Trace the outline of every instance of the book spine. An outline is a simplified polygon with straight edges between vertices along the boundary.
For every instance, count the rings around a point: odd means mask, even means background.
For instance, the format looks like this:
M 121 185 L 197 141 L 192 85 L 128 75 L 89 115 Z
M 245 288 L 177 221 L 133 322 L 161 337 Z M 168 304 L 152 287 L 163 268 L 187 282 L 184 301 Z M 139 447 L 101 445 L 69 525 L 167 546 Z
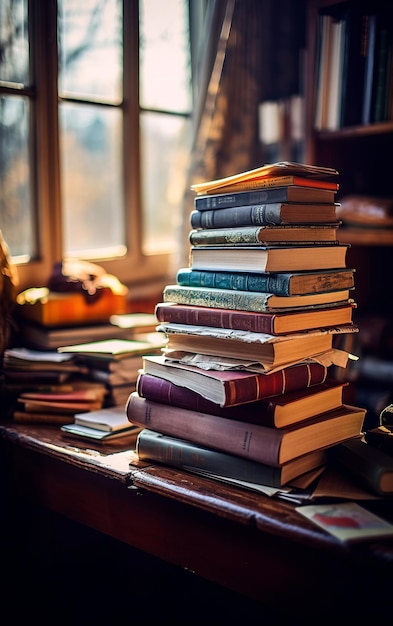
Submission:
M 259 229 L 244 227 L 240 227 L 240 229 L 222 229 L 218 230 L 212 229 L 202 229 L 192 230 L 189 234 L 189 240 L 192 245 L 200 245 L 204 246 L 209 245 L 251 245 L 260 243 L 260 233 Z
M 189 308 L 178 307 L 169 305 L 167 306 L 163 303 L 156 304 L 156 314 L 159 321 L 164 322 L 209 326 L 217 328 L 227 328 L 235 330 L 241 330 L 260 333 L 275 334 L 275 314 L 270 313 L 266 314 L 256 313 L 252 315 L 248 315 L 249 311 L 216 309 L 198 306 L 198 307 L 189 306 Z
M 262 484 L 272 487 L 278 488 L 282 486 L 280 469 L 207 448 L 203 448 L 188 441 L 166 436 L 144 428 L 138 436 L 136 451 L 141 460 L 152 460 L 185 470 L 205 471 L 229 478 Z
M 288 274 L 258 274 L 235 272 L 221 272 L 184 269 L 181 268 L 177 274 L 177 283 L 182 286 L 212 288 L 234 290 L 269 293 L 284 296 L 290 296 L 290 284 L 291 276 Z
M 217 194 L 198 196 L 194 197 L 194 208 L 200 211 L 212 209 L 216 209 L 234 207 L 239 207 L 249 205 L 253 205 L 279 203 L 288 201 L 288 187 L 278 187 L 276 188 L 271 188 L 254 191 L 248 191 L 232 193 Z
M 186 410 L 176 407 L 153 402 L 141 397 L 135 392 L 130 394 L 126 406 L 126 414 L 131 423 L 181 439 L 185 439 L 195 443 L 259 462 L 276 467 L 280 466 L 279 457 L 282 434 L 280 430 L 210 415 L 192 410 Z
M 164 289 L 163 294 L 164 302 L 175 302 L 181 304 L 196 306 L 202 306 L 216 308 L 225 308 L 235 310 L 240 310 L 258 312 L 264 312 L 268 311 L 269 301 L 271 294 L 265 294 L 253 292 L 239 292 L 228 290 L 213 290 L 207 289 L 202 291 L 197 289 L 184 287 L 167 285 Z
M 237 419 L 243 421 L 249 421 L 253 423 L 262 423 L 266 426 L 274 427 L 274 410 L 269 400 L 261 400 L 234 406 L 221 406 L 211 401 L 194 391 L 185 387 L 181 387 L 167 380 L 141 372 L 138 377 L 136 385 L 136 390 L 140 396 L 156 402 L 172 405 L 186 409 L 190 409 L 232 419 Z
M 193 228 L 220 228 L 241 226 L 248 225 L 252 226 L 275 225 L 280 225 L 286 223 L 281 216 L 282 208 L 281 203 L 273 203 L 271 204 L 266 204 L 239 206 L 235 206 L 218 210 L 214 209 L 210 210 L 193 210 L 190 217 L 190 223 Z

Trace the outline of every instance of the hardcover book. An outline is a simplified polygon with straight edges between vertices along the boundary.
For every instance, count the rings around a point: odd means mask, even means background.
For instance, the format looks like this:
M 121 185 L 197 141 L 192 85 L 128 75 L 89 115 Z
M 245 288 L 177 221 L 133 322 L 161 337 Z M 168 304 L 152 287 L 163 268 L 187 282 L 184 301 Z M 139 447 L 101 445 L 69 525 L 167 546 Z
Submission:
M 163 355 L 143 357 L 143 372 L 193 391 L 210 401 L 224 407 L 239 405 L 292 391 L 303 389 L 325 382 L 327 375 L 327 367 L 317 362 L 303 363 L 284 368 L 268 374 L 255 373 L 243 370 L 208 370 L 170 360 Z
M 256 244 L 268 245 L 271 243 L 277 244 L 302 243 L 312 243 L 316 245 L 321 242 L 335 244 L 337 243 L 337 233 L 338 225 L 327 224 L 323 225 L 294 226 L 292 225 L 285 226 L 277 225 L 255 226 L 243 226 L 228 228 L 214 228 L 194 229 L 189 232 L 189 240 L 192 246 L 227 245 L 248 246 Z
M 270 312 L 312 309 L 314 307 L 353 304 L 349 290 L 343 290 L 293 296 L 281 296 L 269 293 L 199 287 L 191 287 L 176 284 L 172 285 L 166 285 L 163 291 L 163 299 L 165 303 L 174 303 L 194 306 L 198 306 L 256 312 Z
M 261 363 L 267 368 L 273 368 L 288 365 L 332 350 L 333 344 L 333 337 L 340 329 L 320 330 L 281 336 L 266 335 L 261 333 L 250 333 L 246 331 L 235 331 L 204 326 L 197 326 L 166 323 L 161 325 L 157 328 L 167 335 L 167 349 L 198 354 L 212 355 Z M 354 332 L 355 328 L 351 326 L 341 327 L 342 332 Z
M 127 418 L 124 405 L 117 405 L 119 406 L 107 407 L 86 413 L 76 413 L 74 416 L 74 424 L 82 425 L 107 432 L 112 432 L 125 429 L 130 427 L 130 424 Z
M 194 197 L 194 209 L 201 211 L 250 205 L 255 205 L 292 202 L 298 204 L 302 203 L 319 204 L 334 204 L 335 201 L 336 191 L 332 190 L 307 187 L 297 186 L 284 186 L 280 187 L 272 187 L 263 189 L 203 195 Z
M 350 441 L 340 444 L 330 451 L 332 460 L 336 465 L 350 474 L 373 492 L 379 495 L 393 495 L 393 460 L 392 456 L 370 444 L 358 437 Z
M 141 397 L 134 391 L 129 397 L 126 406 L 127 415 L 130 422 L 146 428 L 239 456 L 277 467 L 293 459 L 313 451 L 334 445 L 359 434 L 364 420 L 365 409 L 346 405 L 317 417 L 283 429 L 273 428 L 225 418 L 154 402 Z
M 186 440 L 173 437 L 147 429 L 142 429 L 137 438 L 136 451 L 140 460 L 149 460 L 197 473 L 206 472 L 220 476 L 278 488 L 283 486 L 295 478 L 311 470 L 326 464 L 327 460 L 327 450 L 317 450 L 292 460 L 280 467 L 274 467 L 198 445 Z
M 328 291 L 335 291 L 354 288 L 354 269 L 323 270 L 318 272 L 306 271 L 288 273 L 238 272 L 213 271 L 205 270 L 194 270 L 184 266 L 177 271 L 176 282 L 180 285 L 195 287 L 205 287 L 221 289 L 233 289 L 245 291 L 254 291 L 274 294 L 282 296 L 297 295 L 303 295 Z
M 245 226 L 310 224 L 331 223 L 338 221 L 337 212 L 338 203 L 326 204 L 307 204 L 283 203 L 258 204 L 206 210 L 195 210 L 191 212 L 190 223 L 192 228 L 224 228 Z
M 245 246 L 241 247 L 231 246 L 192 246 L 190 252 L 190 265 L 191 269 L 215 271 L 216 270 L 254 272 L 285 272 L 315 270 L 328 270 L 346 267 L 347 244 L 339 244 L 337 245 L 301 246 L 297 245 L 283 246 Z
M 219 179 L 217 179 L 191 185 L 191 189 L 197 193 L 203 193 L 211 191 L 215 189 L 242 182 L 248 182 L 258 180 L 265 180 L 273 177 L 292 176 L 298 176 L 317 181 L 319 180 L 332 181 L 338 176 L 338 171 L 332 168 L 312 165 L 308 165 L 301 163 L 285 161 L 278 161 L 278 162 L 264 165 L 259 167 Z
M 354 305 L 340 306 L 321 308 L 313 308 L 313 310 L 289 312 L 285 310 L 279 313 L 275 312 L 257 312 L 198 306 L 162 302 L 156 304 L 156 314 L 160 322 L 166 322 L 208 326 L 276 335 L 352 323 Z
M 325 189 L 332 190 L 336 193 L 339 188 L 339 184 L 335 182 L 316 179 L 306 178 L 299 176 L 285 175 L 287 176 L 274 176 L 266 178 L 257 178 L 244 181 L 235 182 L 231 184 L 220 185 L 210 190 L 207 190 L 200 192 L 206 194 L 215 193 L 223 191 L 228 192 L 235 192 L 254 189 L 261 189 L 293 185 L 310 188 Z
M 200 394 L 187 387 L 176 385 L 170 381 L 142 372 L 137 379 L 136 390 L 140 396 L 157 402 L 194 410 L 224 417 L 277 428 L 281 428 L 310 418 L 327 411 L 337 408 L 343 404 L 343 389 L 346 384 L 330 381 L 295 391 L 286 392 L 269 398 L 235 406 L 223 407 L 205 398 Z
M 108 443 L 114 441 L 125 440 L 134 442 L 141 428 L 136 425 L 130 423 L 126 428 L 117 430 L 112 432 L 93 428 L 86 426 L 72 423 L 70 424 L 66 424 L 60 427 L 61 432 L 68 436 L 80 438 L 93 441 L 97 443 Z

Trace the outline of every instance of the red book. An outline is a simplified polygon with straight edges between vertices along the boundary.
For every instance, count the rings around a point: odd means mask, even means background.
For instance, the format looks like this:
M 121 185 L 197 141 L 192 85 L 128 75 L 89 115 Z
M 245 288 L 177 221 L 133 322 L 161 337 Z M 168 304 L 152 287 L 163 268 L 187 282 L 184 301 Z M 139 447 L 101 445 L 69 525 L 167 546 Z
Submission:
M 312 419 L 285 428 L 279 429 L 226 418 L 154 402 L 140 396 L 134 391 L 129 397 L 126 406 L 127 417 L 131 423 L 165 434 L 256 461 L 277 467 L 293 459 L 313 451 L 335 445 L 360 434 L 366 410 L 362 408 L 343 405 L 339 408 Z
M 288 392 L 262 400 L 234 406 L 223 407 L 205 398 L 200 394 L 186 387 L 182 387 L 162 378 L 145 373 L 141 373 L 137 379 L 136 390 L 140 396 L 156 402 L 167 404 L 219 416 L 277 428 L 281 428 L 310 418 L 322 413 L 339 407 L 343 402 L 343 389 L 348 383 L 337 383 L 337 381 L 327 381 L 306 389 Z
M 268 374 L 262 374 L 240 370 L 204 370 L 197 367 L 169 360 L 161 356 L 143 356 L 143 372 L 162 378 L 175 384 L 192 390 L 207 399 L 223 407 L 238 405 L 259 400 L 291 391 L 304 389 L 326 381 L 327 367 L 315 362 L 296 364 Z
M 258 312 L 178 304 L 162 302 L 156 305 L 155 312 L 157 319 L 161 322 L 165 322 L 225 328 L 277 335 L 300 331 L 348 324 L 352 323 L 353 305 L 339 306 L 280 313 Z

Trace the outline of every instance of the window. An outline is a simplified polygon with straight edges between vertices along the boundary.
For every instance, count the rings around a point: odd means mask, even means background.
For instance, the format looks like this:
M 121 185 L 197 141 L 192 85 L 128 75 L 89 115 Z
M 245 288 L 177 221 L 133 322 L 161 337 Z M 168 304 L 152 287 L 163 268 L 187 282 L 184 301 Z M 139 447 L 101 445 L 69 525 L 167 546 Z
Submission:
M 191 73 L 188 2 L 184 0 L 62 0 L 0 0 L 0 226 L 18 268 L 23 287 L 45 285 L 55 262 L 67 256 L 95 261 L 127 284 L 140 283 L 155 277 L 164 277 L 170 268 L 171 254 L 176 249 L 190 140 L 191 110 Z

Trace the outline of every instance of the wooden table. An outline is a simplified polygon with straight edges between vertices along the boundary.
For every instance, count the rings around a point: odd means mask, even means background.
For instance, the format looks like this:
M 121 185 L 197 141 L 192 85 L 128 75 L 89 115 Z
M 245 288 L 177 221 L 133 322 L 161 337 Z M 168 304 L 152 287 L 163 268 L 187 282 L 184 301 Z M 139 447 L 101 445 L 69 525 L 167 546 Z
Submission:
M 89 445 L 65 439 L 58 427 L 23 425 L 4 421 L 0 426 L 1 456 L 6 459 L 14 494 L 148 553 L 215 583 L 271 607 L 290 602 L 303 617 L 315 615 L 315 606 L 323 607 L 325 616 L 354 615 L 357 610 L 362 617 L 368 609 L 364 606 L 365 590 L 368 598 L 379 593 L 371 616 L 388 611 L 393 579 L 393 540 L 377 541 L 345 546 L 299 515 L 291 503 L 250 492 L 169 468 L 139 463 L 132 450 L 105 446 L 89 450 Z M 392 499 L 367 502 L 367 507 L 393 521 Z

